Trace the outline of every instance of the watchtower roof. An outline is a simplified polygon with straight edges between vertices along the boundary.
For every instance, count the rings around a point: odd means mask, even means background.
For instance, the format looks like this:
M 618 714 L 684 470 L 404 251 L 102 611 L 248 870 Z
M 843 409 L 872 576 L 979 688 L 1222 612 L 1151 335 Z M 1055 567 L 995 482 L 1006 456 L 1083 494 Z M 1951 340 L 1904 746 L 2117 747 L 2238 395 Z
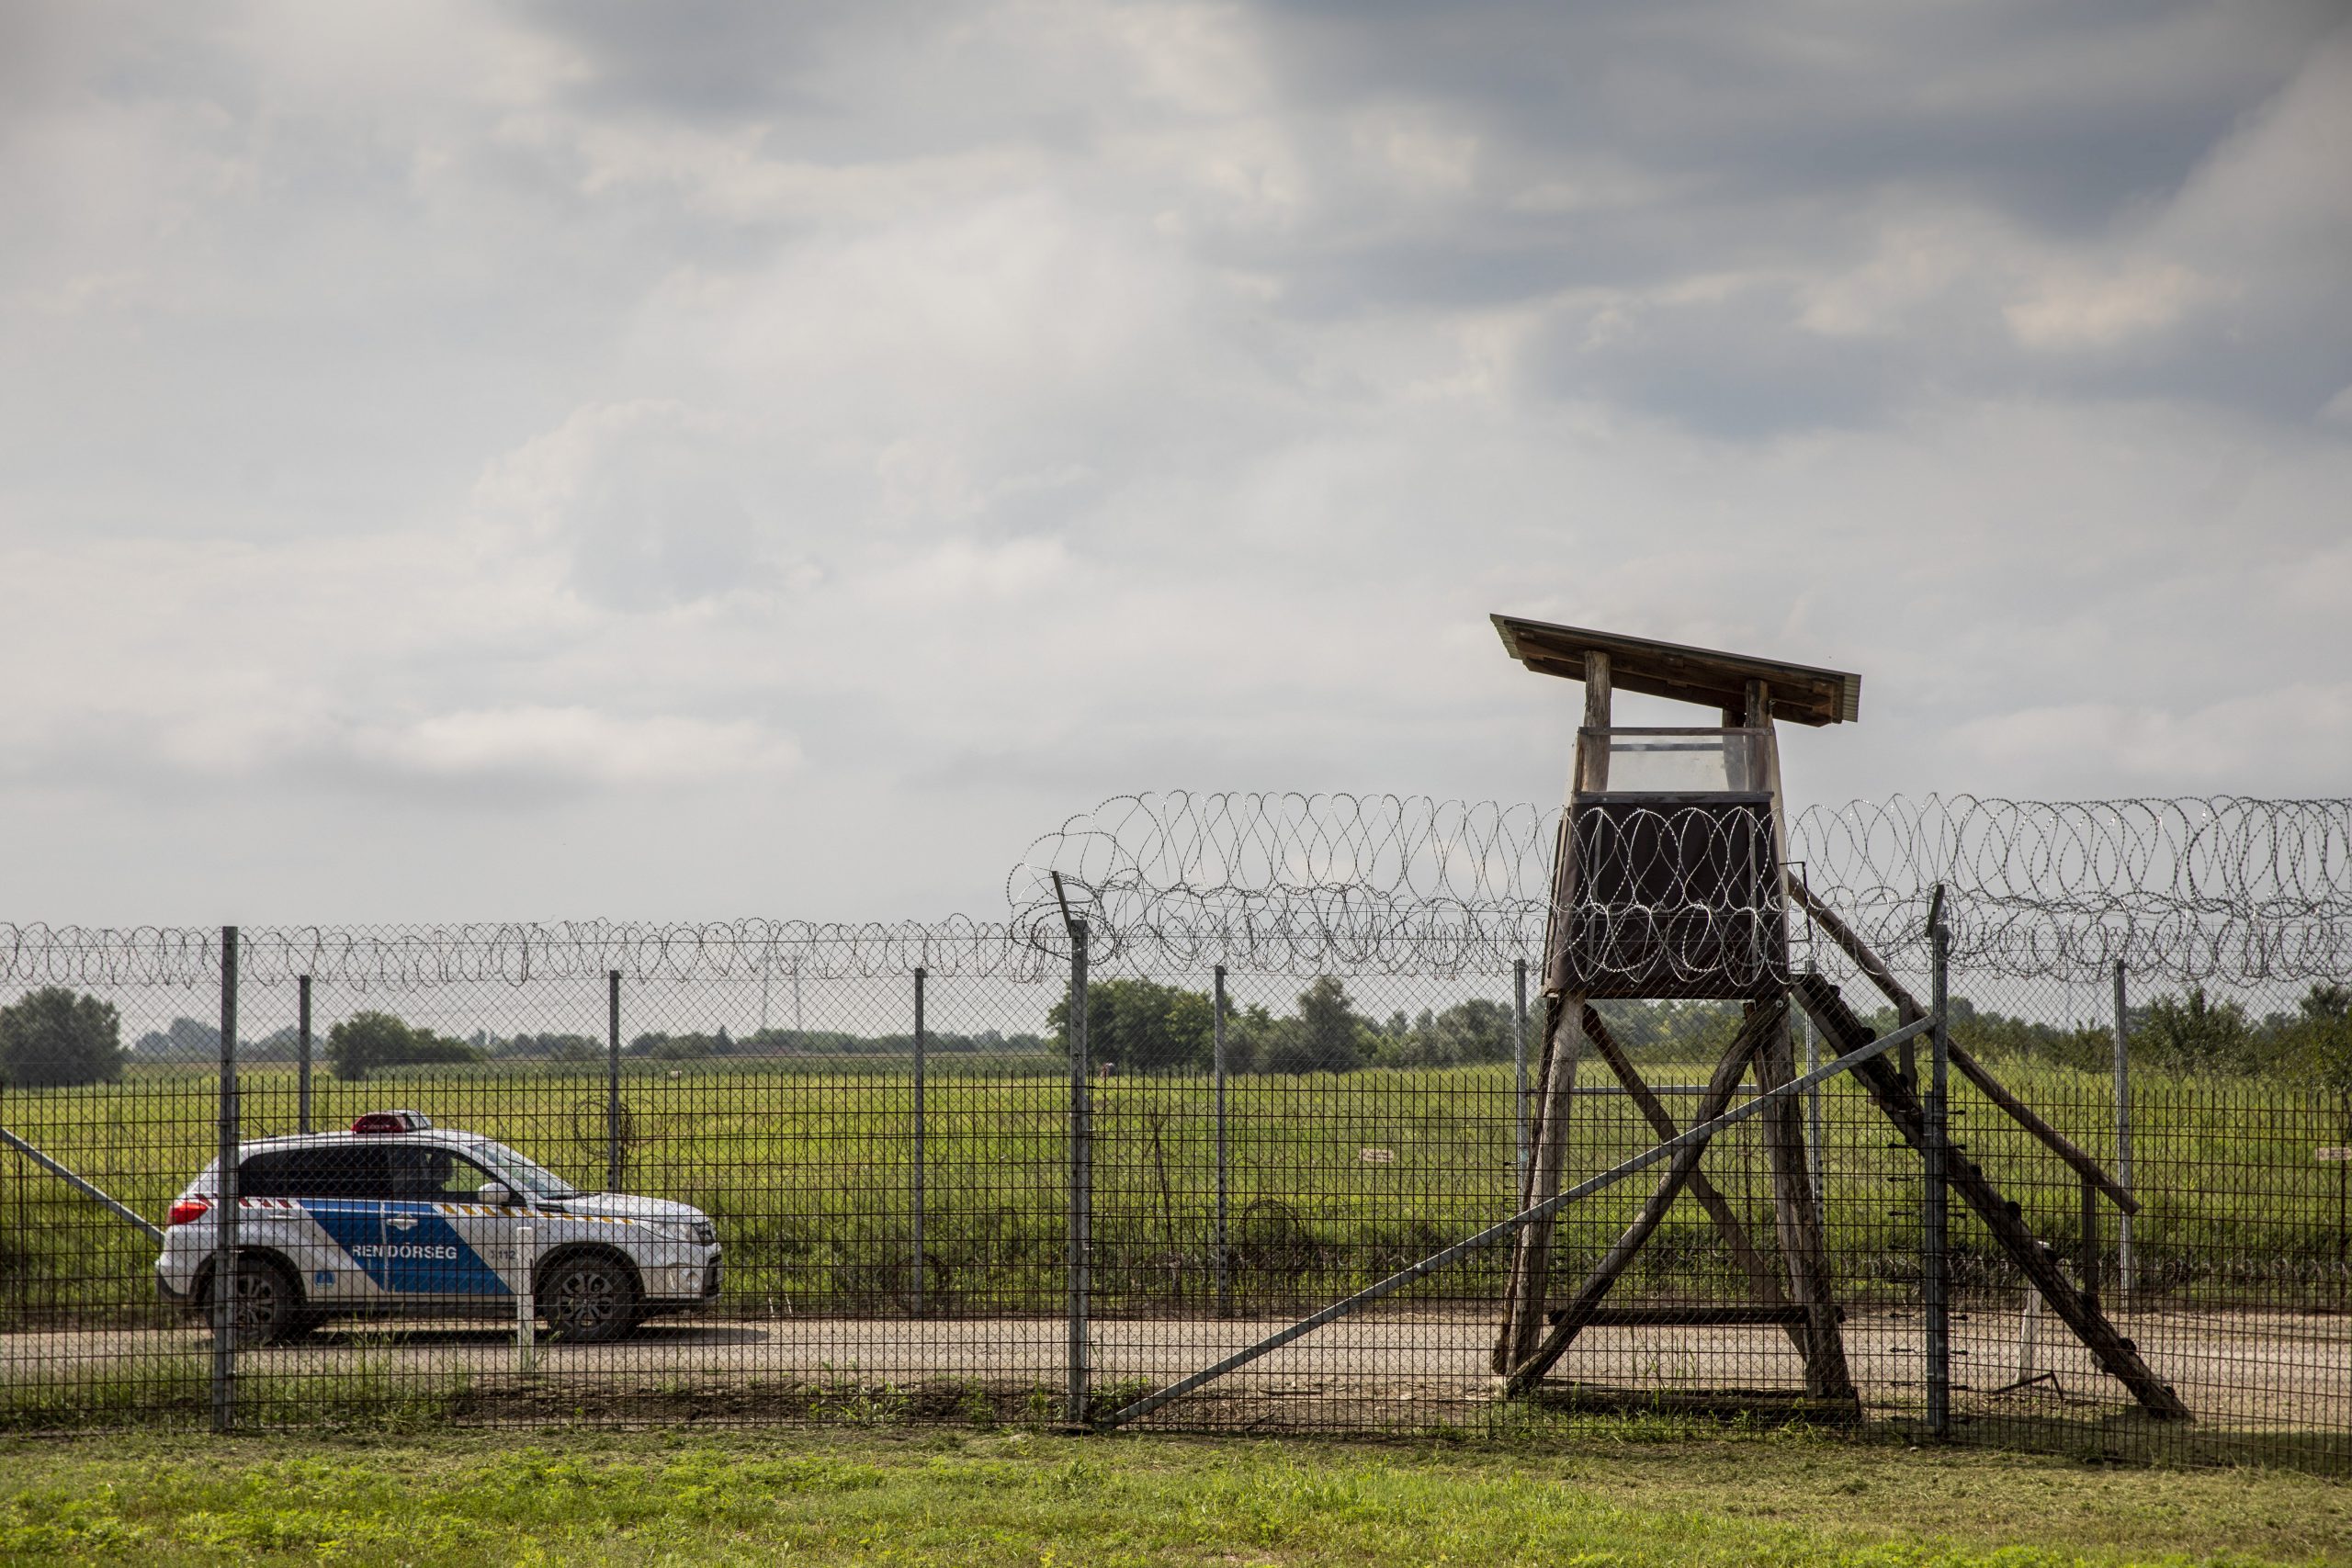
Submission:
M 1534 672 L 1577 680 L 1585 679 L 1587 652 L 1607 653 L 1611 685 L 1618 689 L 1722 709 L 1739 709 L 1750 679 L 1767 682 L 1771 717 L 1814 727 L 1858 720 L 1860 677 L 1856 674 L 1498 615 L 1491 616 L 1508 652 Z

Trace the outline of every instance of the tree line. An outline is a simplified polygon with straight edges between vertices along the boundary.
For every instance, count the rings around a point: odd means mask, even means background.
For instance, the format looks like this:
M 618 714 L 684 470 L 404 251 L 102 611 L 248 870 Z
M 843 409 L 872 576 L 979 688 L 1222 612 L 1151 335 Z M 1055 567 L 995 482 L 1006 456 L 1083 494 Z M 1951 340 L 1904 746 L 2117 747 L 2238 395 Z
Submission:
M 1363 1010 L 1335 976 L 1311 979 L 1283 1013 L 1258 1003 L 1227 1008 L 1226 1057 L 1229 1072 L 1279 1074 L 1442 1066 L 1511 1060 L 1519 1029 L 1513 1003 L 1474 998 L 1442 1008 L 1376 1016 Z M 2352 985 L 2310 985 L 2293 1008 L 2258 1015 L 2200 987 L 2155 997 L 2127 1013 L 2127 1050 L 2132 1064 L 2166 1071 L 2312 1079 L 2335 1092 L 2352 1096 Z M 124 1048 L 115 1005 L 63 987 L 48 987 L 0 1009 L 0 1082 L 28 1088 L 117 1081 L 131 1060 L 192 1062 L 218 1057 L 218 1029 L 185 1017 Z M 1137 977 L 1099 978 L 1088 989 L 1089 1056 L 1113 1072 L 1201 1075 L 1213 1069 L 1216 1010 L 1208 993 Z M 604 1059 L 605 1043 L 584 1033 L 447 1036 L 380 1010 L 342 1019 L 326 1032 L 321 1058 L 336 1077 L 357 1081 L 388 1067 L 506 1060 L 584 1064 Z M 910 1055 L 912 1034 L 764 1028 L 735 1037 L 722 1027 L 707 1032 L 642 1032 L 624 1050 L 640 1061 Z M 2112 1035 L 2106 1022 L 2056 1025 L 2005 1014 L 1956 996 L 1951 1003 L 1954 1041 L 1981 1055 L 2030 1057 L 2092 1071 L 2111 1062 Z M 1599 1003 L 1614 1036 L 1634 1055 L 1680 1059 L 1719 1046 L 1738 1022 L 1737 1003 L 1707 1001 Z M 1049 1011 L 1045 1033 L 929 1032 L 926 1048 L 946 1055 L 1068 1055 L 1070 1009 L 1068 992 Z M 290 1027 L 238 1046 L 244 1061 L 292 1060 L 300 1039 Z M 1540 1054 L 1541 1000 L 1536 1000 L 1527 1049 Z M 1870 1021 L 1883 1032 L 1894 1024 L 1891 1009 Z
M 2126 1060 L 2132 1065 L 2177 1073 L 2310 1078 L 2338 1093 L 2352 1093 L 2352 986 L 2324 982 L 2309 986 L 2293 1008 L 2256 1015 L 2236 1000 L 2211 997 L 2201 986 L 2159 996 L 2125 1011 Z M 2035 1057 L 2088 1071 L 2108 1067 L 2113 1060 L 2113 1025 L 2105 1020 L 2064 1027 L 2011 1017 L 1956 997 L 1950 999 L 1951 1035 L 1961 1046 L 1978 1054 Z M 1871 1021 L 1881 1031 L 1894 1027 L 1894 1013 L 1887 1009 Z
M 1261 1003 L 1228 1008 L 1226 1020 L 1226 1062 L 1230 1072 L 1286 1074 L 1351 1071 L 1372 1066 L 1434 1066 L 1512 1059 L 1518 1027 L 1512 1004 L 1476 998 L 1412 1016 L 1398 1010 L 1384 1021 L 1362 1012 L 1336 976 L 1314 978 L 1296 997 L 1293 1011 L 1278 1015 Z M 1089 1057 L 1114 1073 L 1195 1074 L 1214 1070 L 1216 1007 L 1209 994 L 1140 978 L 1105 978 L 1090 984 L 1085 1012 Z M 1069 1052 L 1070 997 L 1067 991 L 1047 1013 L 1048 1040 L 1057 1055 Z

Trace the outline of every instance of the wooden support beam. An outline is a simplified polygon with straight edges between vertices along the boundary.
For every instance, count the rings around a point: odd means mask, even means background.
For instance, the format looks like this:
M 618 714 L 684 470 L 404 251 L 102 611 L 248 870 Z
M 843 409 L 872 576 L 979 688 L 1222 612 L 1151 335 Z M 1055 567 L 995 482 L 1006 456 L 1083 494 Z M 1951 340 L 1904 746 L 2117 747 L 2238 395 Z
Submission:
M 1825 903 L 1797 878 L 1788 875 L 1784 866 L 1783 880 L 1792 897 L 1813 921 L 1896 1006 L 1899 1023 L 1906 1024 L 1926 1016 L 1926 1010 L 1895 978 L 1882 959 Z M 1908 1041 L 1899 1048 L 1901 1077 L 1917 1092 L 1916 1052 Z
M 2153 1374 L 2132 1343 L 2075 1288 L 2055 1258 L 2030 1231 L 2018 1212 L 2000 1194 L 1973 1160 L 1961 1157 L 1951 1160 L 1949 1185 L 1974 1213 L 2042 1300 L 2092 1353 L 2102 1368 L 2119 1380 L 2148 1413 L 2158 1419 L 2190 1419 L 2190 1413 L 2173 1389 Z M 1882 1056 L 1858 1065 L 1854 1075 L 1914 1149 L 1925 1153 L 1927 1139 L 1925 1113 L 1909 1086 Z M 1796 980 L 1795 996 L 1839 1055 L 1862 1047 L 1875 1038 L 1825 977 L 1810 974 Z
M 1824 901 L 1795 877 L 1786 877 L 1788 892 L 1806 915 L 1896 1007 L 1899 1023 L 1906 1024 L 1927 1016 L 1927 1010 L 1897 979 L 1878 954 Z
M 1694 1169 L 1688 1184 L 1692 1196 L 1713 1223 L 1755 1295 L 1769 1309 L 1787 1314 L 1792 1311 L 1776 1268 L 1758 1248 L 1739 1216 L 1702 1171 Z M 1589 1005 L 1583 1009 L 1583 1028 L 1594 1049 L 1616 1077 L 1660 1143 L 1675 1137 L 1680 1130 L 1671 1114 L 1634 1067 L 1596 1009 Z M 1793 1309 L 1793 1314 L 1772 1320 L 1791 1325 L 1791 1339 L 1802 1355 L 1808 1348 L 1804 1309 Z
M 1815 1399 L 1843 1401 L 1856 1398 L 1832 1291 L 1823 1209 L 1812 1184 L 1804 1102 L 1793 1097 L 1779 1103 L 1763 1117 L 1762 1134 L 1772 1178 L 1776 1227 L 1793 1296 L 1808 1312 L 1804 1353 L 1808 1394 Z M 1761 770 L 1772 804 L 1774 864 L 1785 866 L 1787 855 L 1785 819 L 1770 685 L 1764 679 L 1751 678 L 1745 682 L 1745 726 L 1763 733 Z M 1794 1079 L 1796 1071 L 1788 1010 L 1783 1007 L 1780 1020 L 1760 1041 L 1756 1061 L 1758 1088 L 1767 1092 Z M 1776 886 L 1781 929 L 1786 931 L 1786 900 Z
M 1611 725 L 1613 691 L 1610 657 L 1605 653 L 1594 652 L 1586 660 L 1585 701 L 1582 727 L 1585 732 L 1607 730 Z M 1610 753 L 1606 739 L 1588 734 L 1580 736 L 1577 751 L 1578 775 L 1573 782 L 1574 792 L 1595 793 L 1605 791 L 1609 786 Z
M 1771 1175 L 1776 1222 L 1781 1253 L 1789 1268 L 1792 1294 L 1806 1313 L 1807 1324 L 1803 1346 L 1808 1397 L 1837 1402 L 1856 1397 L 1831 1289 L 1826 1244 L 1806 1159 L 1803 1100 L 1792 1095 L 1767 1110 L 1760 1120 Z M 1769 1027 L 1759 1041 L 1756 1059 L 1758 1089 L 1768 1093 L 1796 1077 L 1788 1011 L 1783 1006 L 1778 1022 Z
M 1507 1393 L 1519 1396 L 1533 1387 L 1565 1352 L 1621 1274 L 1653 1235 L 1702 1157 L 1709 1142 L 1702 1138 L 1677 1153 L 1650 1199 L 1597 1266 L 1589 1273 L 1542 1341 L 1515 1359 L 1507 1370 Z M 1785 1000 L 1777 998 L 1763 1005 L 1744 1025 L 1719 1063 L 1693 1117 L 1701 1122 L 1711 1120 L 1724 1112 L 1746 1071 L 1762 1029 L 1786 1019 Z
M 2137 1214 L 2143 1205 L 2096 1161 L 2002 1085 L 1973 1055 L 1956 1044 L 1948 1047 L 1949 1061 L 1996 1106 L 2071 1167 L 2088 1184 L 2107 1196 L 2124 1214 Z
M 1549 1000 L 1540 1080 L 1530 1132 L 1532 1152 L 1520 1201 L 1522 1212 L 1558 1194 L 1568 1134 L 1584 997 L 1572 994 Z M 1541 1330 L 1556 1218 L 1548 1216 L 1523 1226 L 1516 1238 L 1502 1320 L 1492 1359 L 1496 1372 L 1505 1371 L 1532 1348 Z
M 1805 1326 L 1809 1321 L 1806 1309 L 1792 1304 L 1759 1305 L 1673 1304 L 1595 1308 L 1587 1315 L 1587 1328 L 1657 1326 Z M 1565 1307 L 1547 1314 L 1548 1321 L 1556 1323 L 1566 1314 Z
M 1984 1096 L 2129 1215 L 2139 1213 L 2141 1202 L 2093 1158 L 2009 1091 L 1984 1066 L 1963 1048 L 1954 1044 L 1948 1047 L 1949 1059 Z M 1926 1010 L 1900 982 L 1879 956 L 1835 912 L 1792 877 L 1787 881 L 1791 895 L 1806 915 L 1894 1005 L 1899 1023 L 1908 1023 L 1926 1016 Z
M 1549 998 L 1538 1089 L 1530 1117 L 1531 1153 L 1520 1196 L 1522 1211 L 1556 1196 L 1566 1145 L 1586 998 L 1581 994 L 1570 993 Z M 1501 1322 L 1491 1359 L 1496 1371 L 1504 1371 L 1535 1344 L 1547 1285 L 1555 1220 L 1548 1216 L 1523 1228 L 1515 1240 Z M 1607 788 L 1609 756 L 1604 732 L 1611 723 L 1612 688 L 1611 655 L 1595 649 L 1584 659 L 1585 705 L 1570 795 Z M 1559 952 L 1572 933 L 1561 929 L 1572 917 L 1576 874 L 1571 813 L 1563 815 L 1555 860 L 1553 906 L 1546 919 L 1546 986 L 1554 983 Z

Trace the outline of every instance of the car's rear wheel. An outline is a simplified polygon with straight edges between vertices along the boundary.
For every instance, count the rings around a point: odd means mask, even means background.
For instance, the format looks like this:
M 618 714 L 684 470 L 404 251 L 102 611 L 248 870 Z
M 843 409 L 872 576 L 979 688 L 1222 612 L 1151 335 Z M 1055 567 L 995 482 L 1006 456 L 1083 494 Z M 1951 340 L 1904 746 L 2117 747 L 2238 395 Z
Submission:
M 626 1337 L 636 1327 L 643 1311 L 632 1272 L 617 1260 L 595 1254 L 575 1254 L 557 1260 L 544 1270 L 536 1289 L 540 1310 L 555 1337 L 565 1342 L 592 1344 L 611 1342 Z
M 304 1307 L 299 1287 L 290 1270 L 272 1258 L 241 1254 L 236 1262 L 232 1314 L 237 1342 L 248 1345 L 283 1343 L 305 1332 L 311 1321 Z M 209 1277 L 201 1305 L 209 1321 L 212 1304 L 211 1281 Z

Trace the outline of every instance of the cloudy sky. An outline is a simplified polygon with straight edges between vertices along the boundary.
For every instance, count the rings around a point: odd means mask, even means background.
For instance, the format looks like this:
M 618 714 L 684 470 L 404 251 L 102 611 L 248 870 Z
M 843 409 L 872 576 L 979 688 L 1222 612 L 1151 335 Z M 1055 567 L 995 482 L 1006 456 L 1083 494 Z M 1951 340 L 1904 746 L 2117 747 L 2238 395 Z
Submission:
M 2346 794 L 2352 751 L 2352 11 L 2344 4 L 937 5 L 47 3 L 0 3 L 0 799 L 6 919 L 90 922 L 986 914 L 1031 838 L 1111 793 L 1182 787 L 1556 797 L 1577 690 L 1507 662 L 1485 617 L 1498 609 L 1861 671 L 1864 722 L 1789 739 L 1795 794 Z

